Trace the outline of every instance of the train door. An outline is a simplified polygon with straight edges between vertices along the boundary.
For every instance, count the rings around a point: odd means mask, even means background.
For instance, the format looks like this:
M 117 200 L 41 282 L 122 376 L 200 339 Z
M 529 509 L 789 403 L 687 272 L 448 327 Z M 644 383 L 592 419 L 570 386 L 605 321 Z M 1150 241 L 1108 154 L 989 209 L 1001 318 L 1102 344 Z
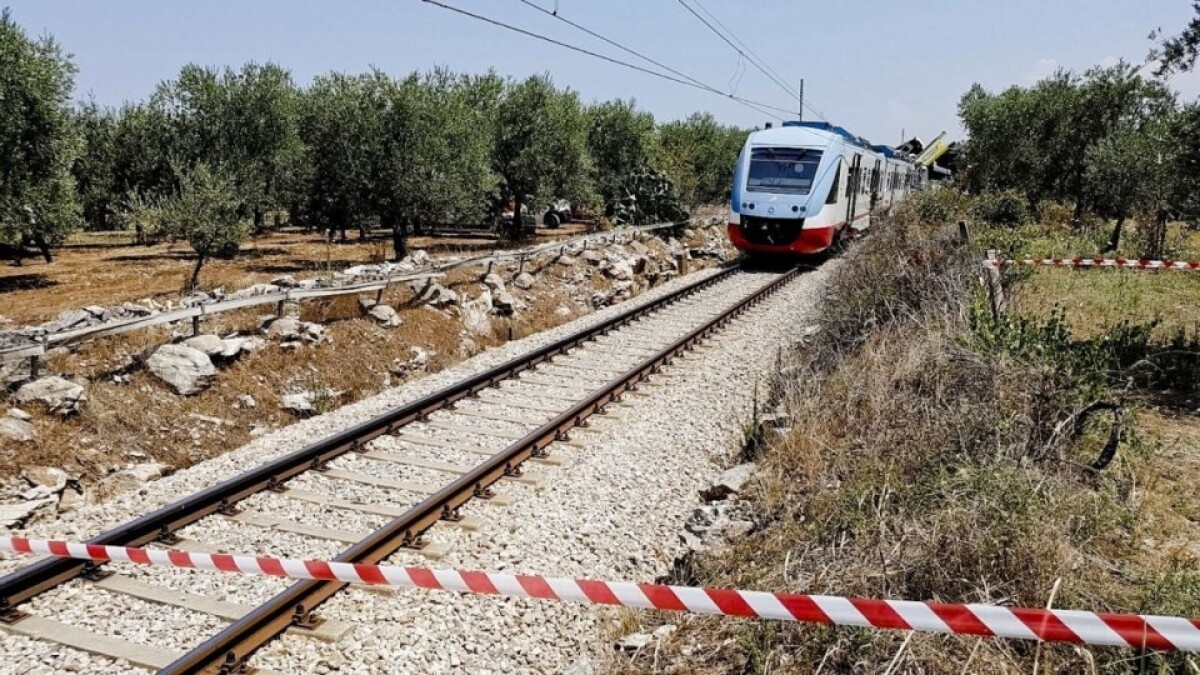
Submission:
M 847 183 L 848 198 L 845 225 L 847 227 L 854 221 L 855 214 L 858 195 L 861 189 L 861 154 L 855 154 L 851 162 L 849 172 L 849 179 Z
M 870 199 L 869 204 L 871 213 L 875 212 L 881 194 L 881 181 L 882 177 L 881 166 L 881 160 L 876 158 L 871 174 L 870 189 Z

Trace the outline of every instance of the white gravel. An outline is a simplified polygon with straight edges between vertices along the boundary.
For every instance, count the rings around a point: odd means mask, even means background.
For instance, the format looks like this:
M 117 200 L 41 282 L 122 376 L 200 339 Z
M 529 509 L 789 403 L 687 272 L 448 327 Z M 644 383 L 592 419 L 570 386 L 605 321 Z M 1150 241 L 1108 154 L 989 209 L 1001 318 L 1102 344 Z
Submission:
M 775 363 L 775 345 L 800 329 L 834 263 L 805 275 L 725 329 L 711 348 L 695 352 L 654 378 L 671 386 L 644 388 L 573 438 L 586 441 L 587 451 L 560 443 L 552 452 L 569 460 L 566 466 L 526 465 L 545 480 L 537 486 L 506 480 L 496 488 L 514 503 L 506 508 L 472 501 L 463 512 L 483 519 L 479 531 L 439 526 L 428 532 L 428 540 L 452 545 L 439 566 L 646 581 L 666 572 L 680 548 L 677 533 L 696 503 L 696 490 L 717 473 L 739 441 L 754 382 Z M 334 645 L 290 634 L 255 657 L 253 665 L 283 672 L 518 672 L 556 672 L 582 656 L 607 650 L 602 623 L 612 621 L 615 612 L 555 604 L 413 592 L 384 594 L 356 589 L 339 595 L 322 607 L 321 614 L 357 625 L 352 634 Z M 238 450 L 156 482 L 105 505 L 83 509 L 67 519 L 36 524 L 29 535 L 82 538 L 322 437 L 625 310 L 627 303 L 492 350 L 452 368 L 265 436 Z M 345 545 L 213 517 L 183 530 L 180 536 L 227 550 L 299 557 L 333 558 Z M 111 617 L 124 639 L 180 649 L 197 644 L 224 624 L 204 615 L 125 599 Z M 286 587 L 284 581 L 112 565 L 114 569 L 175 589 L 253 604 Z M 767 275 L 742 275 L 668 311 L 672 319 L 650 317 L 637 323 L 636 344 L 667 332 L 677 336 L 700 324 L 706 315 L 770 280 Z M 130 666 L 5 634 L 0 650 L 0 672 L 33 672 L 38 666 L 94 672 L 127 672 Z M 241 503 L 249 511 L 346 532 L 367 532 L 387 518 L 262 494 Z M 500 387 L 514 404 L 568 406 L 545 395 L 576 398 L 596 387 L 590 376 L 573 377 L 567 368 L 548 367 Z M 445 412 L 432 417 L 464 428 L 458 432 L 415 423 L 401 432 L 496 451 L 510 442 L 482 430 L 518 433 L 531 427 Z M 38 614 L 85 626 L 87 605 L 115 597 L 77 581 L 29 603 Z M 349 500 L 400 507 L 423 497 L 310 474 L 288 485 Z M 347 455 L 331 463 L 334 468 L 437 487 L 454 474 Z M 554 363 L 599 366 L 598 381 L 625 370 L 637 360 L 618 355 L 636 343 L 616 333 L 599 341 L 600 349 L 581 348 Z M 476 453 L 419 445 L 383 436 L 370 448 L 470 467 L 484 458 Z M 503 416 L 548 419 L 552 416 L 483 398 L 461 406 Z M 632 302 L 642 303 L 715 270 L 706 270 L 651 291 Z M 402 552 L 389 561 L 398 564 L 431 564 L 418 554 Z M 0 572 L 19 561 L 0 558 Z M 651 344 L 637 344 L 638 350 L 655 351 Z

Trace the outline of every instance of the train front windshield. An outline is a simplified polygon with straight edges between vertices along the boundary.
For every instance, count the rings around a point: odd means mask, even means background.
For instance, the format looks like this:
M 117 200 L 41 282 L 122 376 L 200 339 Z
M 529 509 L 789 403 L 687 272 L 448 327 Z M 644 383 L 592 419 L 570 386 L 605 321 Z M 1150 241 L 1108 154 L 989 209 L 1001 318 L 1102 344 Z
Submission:
M 752 148 L 746 187 L 748 191 L 773 193 L 806 195 L 810 192 L 823 152 L 819 150 L 796 148 Z

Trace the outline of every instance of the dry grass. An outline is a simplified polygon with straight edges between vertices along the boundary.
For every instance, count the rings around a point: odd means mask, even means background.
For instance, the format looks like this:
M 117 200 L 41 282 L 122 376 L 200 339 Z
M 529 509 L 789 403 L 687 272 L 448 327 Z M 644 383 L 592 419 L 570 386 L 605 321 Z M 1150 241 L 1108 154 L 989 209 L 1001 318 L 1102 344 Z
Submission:
M 297 419 L 277 406 L 280 396 L 292 390 L 327 387 L 344 393 L 338 400 L 329 402 L 331 408 L 364 398 L 419 374 L 407 373 L 397 366 L 411 359 L 413 346 L 430 352 L 429 372 L 456 364 L 482 349 L 557 326 L 589 312 L 568 295 L 565 281 L 585 269 L 584 295 L 611 285 L 609 278 L 583 263 L 571 267 L 552 264 L 529 267 L 538 280 L 530 292 L 509 288 L 529 305 L 510 319 L 495 317 L 491 336 L 471 336 L 471 344 L 462 342 L 463 326 L 453 314 L 414 304 L 412 292 L 401 286 L 390 288 L 383 301 L 397 308 L 404 324 L 388 330 L 363 317 L 356 297 L 345 297 L 302 303 L 301 319 L 323 323 L 330 341 L 288 350 L 273 342 L 263 350 L 221 367 L 213 387 L 193 397 L 179 397 L 151 375 L 132 364 L 135 357 L 172 339 L 171 328 L 163 326 L 87 343 L 68 353 L 58 354 L 46 362 L 48 372 L 75 375 L 88 381 L 89 403 L 79 415 L 64 420 L 41 414 L 34 415 L 38 441 L 0 453 L 0 477 L 11 477 L 30 465 L 60 466 L 81 476 L 85 485 L 93 485 L 116 467 L 129 462 L 158 461 L 182 468 L 246 444 L 253 429 L 278 428 Z M 231 312 L 215 316 L 203 325 L 204 332 L 253 334 L 265 308 Z M 480 293 L 482 268 L 454 269 L 442 282 L 465 296 L 475 297 Z M 257 407 L 248 410 L 237 403 L 244 394 L 254 397 Z M 496 269 L 511 279 L 516 267 Z M 648 243 L 665 251 L 660 241 L 651 239 Z M 117 376 L 128 375 L 128 382 L 117 382 Z M 190 326 L 180 325 L 177 331 L 190 331 Z M 697 269 L 711 263 L 696 261 Z
M 793 368 L 780 384 L 796 427 L 761 450 L 759 472 L 746 503 L 756 524 L 755 532 L 728 549 L 687 561 L 676 581 L 787 592 L 1044 606 L 1055 586 L 1055 607 L 1200 616 L 1200 533 L 1195 519 L 1194 488 L 1200 477 L 1195 418 L 1179 422 L 1145 410 L 1137 413 L 1116 461 L 1101 473 L 1079 467 L 1093 460 L 1108 430 L 1091 428 L 1077 441 L 1053 435 L 1054 427 L 1095 393 L 1065 381 L 1055 367 L 1001 351 L 980 349 L 970 319 L 976 298 L 975 251 L 963 251 L 945 238 L 899 224 L 864 241 L 835 280 L 817 345 L 795 357 Z M 682 627 L 664 648 L 613 665 L 618 672 L 874 672 L 913 673 L 1014 672 L 1197 672 L 1200 659 L 1105 649 L 802 625 L 643 615 L 646 625 L 671 620 Z
M 62 311 L 95 304 L 110 305 L 146 298 L 165 299 L 180 297 L 195 261 L 190 247 L 184 242 L 139 246 L 132 243 L 132 235 L 102 236 L 80 234 L 55 252 L 55 262 L 47 264 L 40 259 L 27 259 L 23 265 L 0 264 L 0 295 L 4 300 L 0 316 L 20 325 L 50 320 Z M 238 258 L 206 262 L 200 281 L 204 288 L 224 287 L 228 292 L 285 275 L 318 276 L 358 264 L 383 262 L 391 256 L 390 240 L 379 235 L 362 241 L 353 233 L 348 241 L 331 243 L 316 232 L 284 231 L 256 237 L 244 244 Z M 413 237 L 409 246 L 426 250 L 432 255 L 474 252 L 511 247 L 490 236 L 472 237 Z M 540 230 L 533 243 L 582 233 L 582 226 L 572 225 L 556 230 Z

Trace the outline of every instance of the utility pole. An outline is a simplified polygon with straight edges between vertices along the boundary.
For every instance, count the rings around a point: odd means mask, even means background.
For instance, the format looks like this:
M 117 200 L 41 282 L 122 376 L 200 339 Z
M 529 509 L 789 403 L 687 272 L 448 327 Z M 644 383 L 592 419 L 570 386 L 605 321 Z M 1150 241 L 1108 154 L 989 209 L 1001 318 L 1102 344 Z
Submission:
M 799 95 L 799 101 L 800 103 L 798 115 L 798 121 L 803 121 L 804 97 L 804 88 L 805 82 L 803 78 L 800 80 Z

